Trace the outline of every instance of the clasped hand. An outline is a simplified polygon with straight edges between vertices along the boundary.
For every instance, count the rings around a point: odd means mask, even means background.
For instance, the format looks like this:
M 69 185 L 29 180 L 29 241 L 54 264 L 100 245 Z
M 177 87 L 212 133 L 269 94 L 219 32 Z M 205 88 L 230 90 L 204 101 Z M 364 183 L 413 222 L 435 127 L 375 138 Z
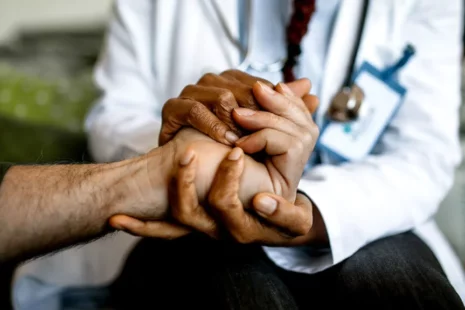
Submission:
M 317 98 L 309 94 L 310 82 L 305 79 L 288 84 L 279 84 L 275 87 L 268 82 L 234 70 L 219 75 L 207 74 L 197 84 L 186 87 L 178 98 L 169 100 L 163 109 L 163 125 L 160 137 L 160 146 L 171 151 L 172 163 L 168 186 L 169 209 L 163 221 L 119 214 L 111 218 L 110 224 L 114 227 L 139 236 L 165 238 L 175 238 L 197 230 L 214 238 L 232 238 L 239 243 L 258 243 L 268 245 L 296 245 L 305 243 L 313 237 L 312 228 L 314 209 L 309 199 L 305 196 L 297 193 L 297 187 L 305 165 L 314 147 L 318 134 L 318 129 L 311 116 L 318 104 Z M 148 160 L 147 170 L 154 173 L 149 177 L 156 178 L 157 167 L 152 167 Z

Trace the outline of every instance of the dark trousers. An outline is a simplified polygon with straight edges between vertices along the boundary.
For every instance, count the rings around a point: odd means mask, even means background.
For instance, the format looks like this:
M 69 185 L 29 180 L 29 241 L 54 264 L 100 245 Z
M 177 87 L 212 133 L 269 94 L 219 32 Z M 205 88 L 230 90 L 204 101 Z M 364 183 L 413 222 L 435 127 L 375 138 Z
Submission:
M 193 235 L 174 241 L 142 240 L 131 253 L 121 274 L 112 287 L 112 303 L 116 309 L 279 309 L 287 310 L 302 309 L 446 309 L 464 309 L 462 302 L 447 279 L 436 258 L 427 246 L 415 235 L 409 232 L 380 240 L 368 245 L 343 262 L 324 271 L 313 275 L 297 273 L 284 270 L 278 267 L 270 260 L 259 246 L 247 246 L 214 241 L 198 235 Z

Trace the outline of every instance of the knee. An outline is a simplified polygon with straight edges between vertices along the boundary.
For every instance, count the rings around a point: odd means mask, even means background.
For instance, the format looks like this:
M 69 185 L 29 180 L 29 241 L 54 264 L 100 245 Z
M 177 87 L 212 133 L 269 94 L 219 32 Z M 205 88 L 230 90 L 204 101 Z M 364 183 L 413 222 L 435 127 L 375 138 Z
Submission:
M 345 290 L 366 295 L 374 294 L 379 295 L 410 291 L 420 289 L 424 284 L 431 285 L 443 285 L 445 278 L 440 272 L 429 266 L 424 262 L 412 260 L 398 255 L 383 253 L 376 255 L 362 252 L 356 254 L 343 263 L 339 269 L 338 280 L 339 285 Z
M 353 303 L 362 308 L 370 308 L 377 307 L 383 310 L 386 306 L 413 309 L 463 309 L 457 306 L 461 304 L 457 294 L 440 267 L 427 259 L 423 259 L 420 254 L 411 257 L 393 250 L 371 252 L 362 250 L 340 265 L 337 278 L 337 287 L 349 303 Z
M 254 262 L 250 264 L 231 264 L 218 272 L 215 280 L 221 287 L 220 291 L 216 291 L 216 295 L 221 296 L 220 300 L 227 301 L 226 309 L 264 309 L 289 310 L 298 309 L 293 297 L 286 286 L 281 280 L 266 264 Z

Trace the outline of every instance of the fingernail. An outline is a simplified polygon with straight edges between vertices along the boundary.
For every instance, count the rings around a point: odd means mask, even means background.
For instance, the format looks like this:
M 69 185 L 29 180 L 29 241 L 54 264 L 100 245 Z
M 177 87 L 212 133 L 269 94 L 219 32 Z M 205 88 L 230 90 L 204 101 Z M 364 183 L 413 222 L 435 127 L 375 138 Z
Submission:
M 257 205 L 255 206 L 256 210 L 266 215 L 272 215 L 275 211 L 277 208 L 277 201 L 274 199 L 268 196 L 263 196 L 257 201 Z
M 229 131 L 227 132 L 226 132 L 225 136 L 226 140 L 230 142 L 230 143 L 234 143 L 240 138 L 233 132 Z
M 262 90 L 270 95 L 275 95 L 275 91 L 268 86 L 259 81 L 257 83 L 259 84 Z
M 189 149 L 190 150 L 187 150 L 185 154 L 181 157 L 180 161 L 180 165 L 185 166 L 189 165 L 193 159 L 195 155 L 195 152 L 193 150 Z
M 238 114 L 242 116 L 250 116 L 255 114 L 257 112 L 255 111 L 250 109 L 244 108 L 235 108 L 234 111 Z
M 230 152 L 230 153 L 228 157 L 229 160 L 234 161 L 238 161 L 242 154 L 242 149 L 237 147 Z
M 283 83 L 280 83 L 278 84 L 285 93 L 285 94 L 289 95 L 293 95 L 293 94 L 291 90 L 287 85 Z

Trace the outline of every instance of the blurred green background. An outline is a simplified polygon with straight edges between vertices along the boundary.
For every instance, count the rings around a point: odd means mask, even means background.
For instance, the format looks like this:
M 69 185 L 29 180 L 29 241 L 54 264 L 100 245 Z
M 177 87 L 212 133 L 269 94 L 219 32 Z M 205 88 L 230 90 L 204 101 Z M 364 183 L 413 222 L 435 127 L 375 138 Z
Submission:
M 98 92 L 93 85 L 92 71 L 102 44 L 104 29 L 94 29 L 93 30 L 24 32 L 8 45 L 0 46 L 0 161 L 7 161 L 19 163 L 35 163 L 89 160 L 83 126 L 85 115 L 98 96 Z

